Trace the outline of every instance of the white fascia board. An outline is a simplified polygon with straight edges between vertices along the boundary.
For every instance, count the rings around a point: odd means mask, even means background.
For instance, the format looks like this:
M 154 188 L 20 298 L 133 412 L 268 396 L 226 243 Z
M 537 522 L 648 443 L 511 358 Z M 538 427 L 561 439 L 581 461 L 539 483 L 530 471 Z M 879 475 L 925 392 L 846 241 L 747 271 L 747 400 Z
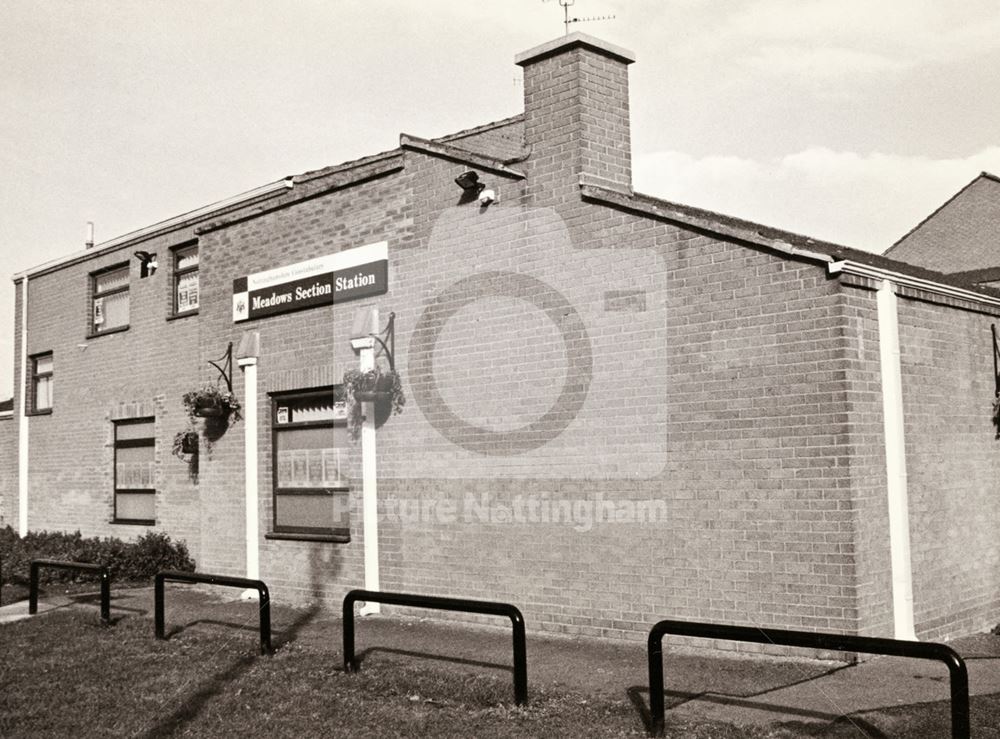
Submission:
M 886 280 L 895 284 L 925 291 L 930 293 L 967 301 L 980 303 L 992 306 L 1000 307 L 1000 298 L 974 291 L 925 279 L 848 260 L 828 263 L 828 275 L 848 274 L 860 276 L 882 281 Z

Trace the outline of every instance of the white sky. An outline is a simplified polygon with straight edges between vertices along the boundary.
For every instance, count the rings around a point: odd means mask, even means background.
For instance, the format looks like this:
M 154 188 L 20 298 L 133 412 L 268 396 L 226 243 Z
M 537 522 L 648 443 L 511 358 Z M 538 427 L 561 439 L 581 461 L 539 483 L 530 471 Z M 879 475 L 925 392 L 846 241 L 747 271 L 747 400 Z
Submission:
M 396 147 L 400 132 L 431 138 L 521 112 L 520 72 L 513 55 L 564 33 L 558 0 L 511 0 L 489 3 L 454 0 L 289 0 L 279 3 L 256 0 L 1 0 L 0 5 L 0 260 L 0 399 L 12 393 L 13 273 L 83 248 L 86 220 L 94 221 L 98 242 L 290 175 Z M 638 61 L 630 67 L 635 187 L 641 192 L 880 252 L 984 169 L 1000 174 L 1000 5 L 994 0 L 881 0 L 576 0 L 571 16 L 615 15 L 615 19 L 571 26 L 634 51 Z

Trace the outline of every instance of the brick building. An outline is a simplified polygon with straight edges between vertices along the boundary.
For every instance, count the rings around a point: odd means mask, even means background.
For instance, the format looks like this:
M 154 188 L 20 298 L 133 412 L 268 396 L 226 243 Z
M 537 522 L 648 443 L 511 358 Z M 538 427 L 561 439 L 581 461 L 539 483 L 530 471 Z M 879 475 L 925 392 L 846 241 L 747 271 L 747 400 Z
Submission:
M 18 476 L 0 511 L 13 526 L 131 537 L 153 528 L 186 541 L 202 571 L 262 576 L 280 601 L 334 600 L 356 586 L 512 601 L 522 608 L 531 629 L 639 639 L 658 618 L 671 617 L 887 636 L 942 638 L 993 625 L 1000 605 L 1000 510 L 995 504 L 1000 460 L 990 413 L 994 384 L 990 324 L 1000 312 L 1000 294 L 892 260 L 632 192 L 628 91 L 629 52 L 582 34 L 572 34 L 515 57 L 524 72 L 524 114 L 433 140 L 402 135 L 397 149 L 280 181 L 17 275 L 15 420 Z M 402 413 L 350 440 L 343 418 L 343 373 L 386 356 L 369 334 L 379 333 L 393 351 L 408 401 Z M 172 439 L 188 426 L 181 396 L 201 384 L 216 382 L 232 344 L 232 385 L 244 415 L 221 433 L 202 430 L 196 472 L 191 454 L 172 455 Z
M 965 284 L 1000 287 L 1000 178 L 987 172 L 983 172 L 902 237 L 886 251 L 886 255 L 898 260 L 951 275 Z

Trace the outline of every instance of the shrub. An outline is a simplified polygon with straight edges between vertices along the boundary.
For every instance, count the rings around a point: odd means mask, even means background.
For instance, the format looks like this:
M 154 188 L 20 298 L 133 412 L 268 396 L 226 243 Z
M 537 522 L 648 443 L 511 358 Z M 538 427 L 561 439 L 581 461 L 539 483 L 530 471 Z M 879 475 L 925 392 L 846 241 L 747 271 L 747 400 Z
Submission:
M 134 542 L 125 542 L 117 538 L 84 538 L 79 531 L 73 533 L 55 532 L 30 532 L 23 538 L 18 536 L 11 527 L 0 528 L 0 575 L 4 583 L 28 584 L 31 559 L 52 559 L 101 564 L 109 568 L 112 579 L 128 581 L 150 579 L 159 571 L 168 569 L 194 571 L 195 565 L 184 542 L 173 542 L 165 533 L 151 532 L 138 537 Z M 62 570 L 43 568 L 40 573 L 41 583 L 66 582 L 93 578 L 85 574 Z

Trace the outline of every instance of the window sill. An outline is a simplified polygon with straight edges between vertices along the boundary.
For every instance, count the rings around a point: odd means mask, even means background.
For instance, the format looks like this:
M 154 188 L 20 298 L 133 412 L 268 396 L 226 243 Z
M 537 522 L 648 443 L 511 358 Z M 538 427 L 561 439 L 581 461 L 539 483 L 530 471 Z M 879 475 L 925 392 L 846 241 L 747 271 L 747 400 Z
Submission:
M 92 332 L 87 334 L 86 339 L 94 339 L 109 335 L 123 332 L 128 330 L 130 327 L 127 325 L 105 331 L 97 333 Z
M 315 542 L 346 543 L 350 543 L 351 539 L 350 534 L 321 534 L 270 532 L 265 534 L 265 539 L 272 540 L 291 540 Z
M 50 407 L 49 409 L 45 409 L 28 411 L 25 415 L 30 417 L 37 416 L 45 416 L 52 415 L 53 411 Z
M 180 313 L 175 313 L 167 316 L 166 319 L 168 321 L 172 321 L 195 316 L 199 315 L 199 310 L 195 309 L 195 310 L 188 311 Z
M 150 526 L 155 526 L 155 520 L 139 519 L 113 519 L 108 522 L 113 525 L 127 525 Z

